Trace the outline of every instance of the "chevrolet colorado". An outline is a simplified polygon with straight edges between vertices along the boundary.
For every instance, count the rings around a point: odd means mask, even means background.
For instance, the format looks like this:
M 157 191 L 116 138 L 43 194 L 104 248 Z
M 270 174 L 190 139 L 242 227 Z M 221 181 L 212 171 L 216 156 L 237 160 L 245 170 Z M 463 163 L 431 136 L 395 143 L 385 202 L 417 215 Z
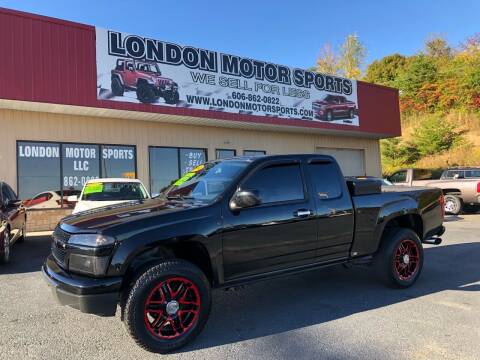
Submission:
M 252 157 L 237 157 L 209 162 L 196 168 L 170 184 L 157 198 L 138 201 L 134 204 L 120 204 L 83 212 L 64 218 L 53 233 L 52 252 L 43 264 L 43 274 L 58 301 L 86 313 L 108 316 L 115 315 L 119 303 L 126 329 L 138 344 L 147 350 L 165 353 L 183 346 L 201 332 L 206 323 L 211 308 L 211 289 L 233 286 L 256 280 L 344 263 L 371 264 L 375 272 L 389 284 L 401 288 L 409 287 L 419 278 L 424 260 L 422 243 L 440 243 L 443 232 L 443 196 L 440 189 L 411 188 L 402 191 L 391 185 L 382 190 L 380 181 L 368 179 L 345 179 L 336 161 L 330 156 L 313 154 Z

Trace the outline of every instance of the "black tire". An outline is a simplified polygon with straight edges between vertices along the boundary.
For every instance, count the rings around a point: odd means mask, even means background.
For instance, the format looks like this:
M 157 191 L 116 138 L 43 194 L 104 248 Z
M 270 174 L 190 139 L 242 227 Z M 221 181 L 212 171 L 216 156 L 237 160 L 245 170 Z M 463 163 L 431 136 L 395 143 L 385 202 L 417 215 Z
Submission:
M 149 104 L 155 102 L 155 101 L 158 97 L 156 96 L 154 88 L 152 86 L 145 82 L 140 82 L 142 83 L 138 84 L 136 92 L 138 100 L 143 103 Z
M 462 200 L 458 197 L 454 195 L 446 194 L 444 198 L 445 202 L 445 212 L 448 214 L 455 215 L 459 215 L 462 211 L 463 205 Z
M 333 116 L 333 112 L 330 110 L 328 110 L 325 116 L 325 121 L 332 121 L 334 120 Z
M 395 228 L 386 232 L 382 239 L 379 251 L 374 259 L 374 268 L 378 276 L 389 286 L 399 288 L 406 288 L 411 286 L 415 283 L 422 271 L 424 256 L 422 244 L 418 236 L 413 230 L 404 228 Z M 407 249 L 407 245 L 413 251 L 404 253 L 401 249 Z
M 8 229 L 8 228 L 4 230 L 4 234 L 2 241 L 3 243 L 0 250 L 0 264 L 5 264 L 9 262 L 10 260 L 10 233 Z
M 179 101 L 179 95 L 178 91 L 167 91 L 164 98 L 167 104 L 177 104 Z
M 210 286 L 208 280 L 201 270 L 191 263 L 181 260 L 174 259 L 165 261 L 148 269 L 138 277 L 129 292 L 122 311 L 124 323 L 128 332 L 139 346 L 151 352 L 168 353 L 185 345 L 194 339 L 203 329 L 209 317 L 211 302 Z M 187 289 L 180 298 L 164 292 L 165 286 L 174 287 L 178 279 L 183 279 L 188 284 L 182 288 Z M 183 305 L 184 297 L 188 295 L 191 304 L 198 301 L 198 310 L 195 315 L 186 311 L 183 324 L 180 315 L 182 310 L 181 306 L 194 306 L 192 305 Z M 154 317 L 155 311 L 151 314 L 146 310 L 147 303 L 154 306 L 151 302 L 152 296 L 160 296 L 160 304 L 156 304 L 157 308 L 158 317 Z M 172 326 L 176 321 L 180 321 L 181 332 L 176 331 L 178 326 Z M 170 314 L 169 303 L 175 309 L 175 302 L 177 311 Z M 173 331 L 175 338 L 164 338 Z M 153 324 L 157 322 L 160 322 L 158 329 Z M 179 285 L 176 290 L 178 295 L 181 285 Z M 187 322 L 190 316 L 191 322 Z M 152 326 L 156 328 L 156 333 Z
M 125 90 L 123 85 L 119 79 L 118 77 L 113 77 L 111 83 L 111 88 L 113 95 L 118 96 L 123 96 L 124 94 L 124 90 Z

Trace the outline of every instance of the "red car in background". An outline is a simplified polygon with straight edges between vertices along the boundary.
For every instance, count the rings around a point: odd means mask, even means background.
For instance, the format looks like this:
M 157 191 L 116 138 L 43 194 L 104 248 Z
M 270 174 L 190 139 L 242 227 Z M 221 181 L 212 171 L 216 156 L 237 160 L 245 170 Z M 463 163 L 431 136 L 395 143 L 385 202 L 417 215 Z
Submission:
M 116 66 L 111 72 L 111 91 L 116 96 L 123 96 L 124 91 L 131 90 L 136 91 L 138 100 L 143 103 L 152 103 L 162 96 L 167 104 L 177 104 L 179 101 L 178 84 L 169 78 L 163 77 L 161 72 L 157 64 L 153 62 L 141 61 L 130 59 L 122 59 L 117 59 Z
M 68 197 L 72 195 L 80 195 L 81 191 L 79 190 L 63 190 L 63 197 L 61 190 L 54 191 L 45 191 L 36 195 L 32 198 L 23 200 L 23 204 L 26 208 L 31 209 L 48 209 L 59 208 L 63 207 L 74 208 L 75 204 L 68 201 Z
M 339 118 L 348 119 L 353 119 L 355 116 L 357 111 L 355 102 L 348 100 L 345 96 L 339 95 L 334 95 L 328 94 L 321 100 L 313 101 L 312 106 L 314 113 L 315 118 L 326 121 L 332 121 Z
M 0 263 L 7 263 L 10 259 L 10 247 L 16 242 L 21 242 L 25 240 L 26 236 L 26 212 L 24 206 L 10 186 L 4 182 L 0 181 Z

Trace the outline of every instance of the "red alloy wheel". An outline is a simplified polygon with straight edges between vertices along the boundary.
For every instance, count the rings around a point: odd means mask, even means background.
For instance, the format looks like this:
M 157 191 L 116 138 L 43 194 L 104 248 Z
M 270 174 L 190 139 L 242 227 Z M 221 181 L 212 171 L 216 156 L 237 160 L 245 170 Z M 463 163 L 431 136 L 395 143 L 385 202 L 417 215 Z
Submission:
M 394 267 L 397 274 L 400 280 L 410 280 L 417 272 L 419 268 L 420 260 L 420 250 L 416 242 L 410 239 L 406 239 L 401 242 L 397 248 L 394 257 Z
M 162 339 L 174 339 L 183 335 L 190 331 L 196 323 L 199 317 L 200 309 L 200 296 L 198 288 L 193 282 L 183 277 L 174 277 L 163 281 L 152 290 L 146 300 L 144 310 L 144 318 L 145 324 L 151 334 Z

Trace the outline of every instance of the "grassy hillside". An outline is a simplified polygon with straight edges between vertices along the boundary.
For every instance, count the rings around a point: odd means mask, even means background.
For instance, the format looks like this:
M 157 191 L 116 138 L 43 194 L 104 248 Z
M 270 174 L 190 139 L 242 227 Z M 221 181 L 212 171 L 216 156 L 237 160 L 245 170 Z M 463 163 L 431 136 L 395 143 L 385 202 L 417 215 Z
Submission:
M 383 173 L 388 174 L 401 167 L 418 167 L 436 169 L 452 166 L 480 166 L 480 33 L 456 47 L 452 47 L 443 39 L 437 37 L 426 42 L 425 48 L 415 55 L 406 57 L 399 54 L 394 54 L 375 61 L 368 66 L 364 80 L 380 84 L 398 88 L 400 92 L 400 106 L 402 118 L 402 138 L 382 140 L 382 157 Z
M 431 169 L 435 170 L 453 166 L 480 166 L 480 114 L 473 112 L 462 112 L 453 110 L 446 114 L 436 114 L 438 115 L 426 114 L 404 115 L 402 118 L 402 138 L 382 140 L 382 159 L 383 173 L 387 175 L 402 167 L 414 167 Z M 416 154 L 415 144 L 418 143 L 418 129 L 423 128 L 425 123 L 430 121 L 433 115 L 438 121 L 451 125 L 458 137 L 452 146 L 442 151 L 435 151 L 431 154 L 422 155 Z M 400 145 L 393 154 L 389 154 L 385 149 L 389 147 L 390 143 L 397 141 Z M 427 135 L 427 140 L 434 144 L 437 140 L 434 135 L 435 129 L 430 132 L 427 128 L 427 134 L 432 135 L 430 139 Z M 402 149 L 402 144 L 406 148 Z
M 445 121 L 451 123 L 462 135 L 459 144 L 443 152 L 426 156 L 418 160 L 410 165 L 421 168 L 439 169 L 451 166 L 480 166 L 480 116 L 475 113 L 465 113 L 453 111 L 448 114 L 440 117 Z M 406 141 L 414 141 L 412 136 L 414 128 L 423 122 L 427 116 L 423 115 L 417 115 L 415 116 L 406 116 L 402 123 L 402 130 L 403 134 L 402 138 Z M 384 167 L 384 172 L 390 172 L 394 169 L 388 169 L 388 160 Z

